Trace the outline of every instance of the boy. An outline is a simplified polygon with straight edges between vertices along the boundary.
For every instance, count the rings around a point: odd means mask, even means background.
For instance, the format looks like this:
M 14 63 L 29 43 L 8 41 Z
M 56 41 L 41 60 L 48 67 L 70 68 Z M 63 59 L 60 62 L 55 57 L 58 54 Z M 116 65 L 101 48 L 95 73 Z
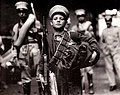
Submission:
M 47 35 L 48 43 L 48 56 L 49 70 L 55 74 L 56 78 L 58 93 L 58 95 L 66 95 L 73 94 L 77 95 L 78 94 L 82 94 L 81 87 L 80 72 L 80 67 L 88 66 L 83 64 L 80 66 L 73 63 L 76 63 L 78 56 L 77 56 L 79 52 L 79 47 L 77 46 L 77 42 L 72 41 L 77 39 L 78 43 L 79 42 L 83 40 L 87 41 L 90 43 L 93 52 L 96 52 L 96 54 L 93 54 L 91 58 L 91 61 L 95 60 L 97 54 L 99 53 L 97 45 L 96 40 L 90 37 L 90 38 L 76 34 L 73 33 L 73 34 L 65 30 L 64 29 L 66 24 L 69 17 L 69 12 L 67 8 L 61 5 L 56 5 L 52 7 L 49 12 L 50 22 L 51 26 L 52 24 L 53 29 L 52 33 L 49 35 Z M 43 61 L 40 62 L 41 66 L 40 70 L 41 76 L 43 73 Z M 72 91 L 74 87 L 77 87 L 73 93 Z M 70 83 L 72 83 L 70 89 Z M 71 38 L 72 36 L 73 40 Z M 41 81 L 43 81 L 42 79 Z

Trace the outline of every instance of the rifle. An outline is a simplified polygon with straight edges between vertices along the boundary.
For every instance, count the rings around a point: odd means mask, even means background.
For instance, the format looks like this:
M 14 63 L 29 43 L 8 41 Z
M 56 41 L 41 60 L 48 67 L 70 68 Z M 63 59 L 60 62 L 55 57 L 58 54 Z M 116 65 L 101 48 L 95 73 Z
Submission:
M 43 55 L 44 69 L 44 76 L 43 74 L 44 78 L 44 95 L 49 95 L 49 89 L 48 91 L 49 87 L 48 89 L 49 85 L 49 81 L 48 83 L 49 79 L 49 74 L 48 61 L 48 46 L 47 37 L 46 39 L 47 35 L 46 34 L 47 32 L 45 18 L 45 16 L 43 16 L 43 32 L 42 43 Z
M 49 70 L 48 55 L 48 44 L 46 36 L 47 38 L 46 32 L 47 34 L 47 32 L 45 20 L 45 16 L 43 16 L 43 37 L 42 41 L 43 39 L 42 43 L 43 42 L 42 46 L 43 52 L 43 58 L 44 62 L 43 60 L 44 64 L 44 95 L 58 95 L 58 92 L 56 79 L 55 74 Z
M 30 3 L 32 11 L 35 16 L 35 19 L 37 19 L 36 15 L 33 4 L 32 2 Z
M 42 25 L 43 29 L 42 38 L 42 48 L 43 54 L 42 52 L 43 59 L 43 79 L 42 77 L 40 78 L 45 80 L 43 81 L 45 82 L 41 82 L 41 84 L 43 91 L 44 95 L 58 95 L 57 85 L 56 80 L 55 74 L 54 73 L 50 71 L 49 67 L 48 56 L 49 58 L 48 53 L 48 47 L 47 34 L 48 32 L 46 26 L 46 21 L 47 13 L 46 15 L 47 8 L 46 10 L 47 7 L 45 2 L 44 9 L 43 7 L 44 10 L 42 18 Z

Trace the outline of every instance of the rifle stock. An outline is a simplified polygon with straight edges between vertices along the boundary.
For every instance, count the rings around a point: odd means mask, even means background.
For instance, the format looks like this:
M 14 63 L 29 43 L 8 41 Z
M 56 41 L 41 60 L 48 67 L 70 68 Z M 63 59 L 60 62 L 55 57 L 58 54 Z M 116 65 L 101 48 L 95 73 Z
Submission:
M 58 95 L 58 92 L 56 79 L 55 74 L 53 72 L 49 72 L 49 82 L 50 80 L 49 84 L 50 82 L 50 87 L 51 95 Z

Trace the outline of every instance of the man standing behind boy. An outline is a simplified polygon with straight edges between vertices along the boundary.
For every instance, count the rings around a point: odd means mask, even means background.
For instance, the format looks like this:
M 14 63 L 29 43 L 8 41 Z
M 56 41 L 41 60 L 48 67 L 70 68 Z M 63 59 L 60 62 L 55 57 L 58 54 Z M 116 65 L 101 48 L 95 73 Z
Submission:
M 33 11 L 33 14 L 32 11 L 30 9 L 30 4 L 28 2 L 24 1 L 20 1 L 15 4 L 16 10 L 18 14 L 19 18 L 19 22 L 18 23 L 14 25 L 13 29 L 14 35 L 13 34 L 14 45 L 13 45 L 14 47 L 17 51 L 17 55 L 20 67 L 21 67 L 21 80 L 23 85 L 23 89 L 24 95 L 30 95 L 31 91 L 31 83 L 32 75 L 30 74 L 37 75 L 34 73 L 30 71 L 33 70 L 36 72 L 37 70 L 40 57 L 41 41 L 41 37 L 40 33 L 41 31 L 41 27 L 42 27 L 40 22 L 37 20 L 35 15 Z M 39 85 L 39 82 L 38 83 Z
M 106 10 L 105 13 L 105 19 L 107 27 L 108 28 L 104 29 L 101 37 L 101 47 L 103 51 L 105 61 L 106 71 L 107 74 L 110 87 L 110 89 L 108 90 L 112 91 L 116 89 L 117 87 L 115 79 L 116 79 L 115 76 L 115 74 L 113 66 L 114 66 L 118 75 L 118 79 L 120 80 L 120 28 L 118 27 L 116 27 L 112 26 L 112 18 L 113 14 L 112 14 L 111 10 Z
M 89 36 L 95 37 L 93 30 L 92 24 L 90 20 L 89 22 L 86 18 L 87 18 L 87 14 L 85 9 L 77 9 L 76 11 L 75 9 L 75 14 L 77 18 L 78 22 L 77 24 L 72 26 L 71 30 L 74 32 L 76 32 L 84 35 Z M 93 76 L 93 67 L 91 66 L 83 68 L 81 70 L 82 79 L 83 89 L 82 87 L 84 93 L 85 91 L 85 74 L 87 73 L 88 84 L 89 88 L 88 86 L 89 90 L 89 94 L 93 94 L 94 93 L 94 89 Z

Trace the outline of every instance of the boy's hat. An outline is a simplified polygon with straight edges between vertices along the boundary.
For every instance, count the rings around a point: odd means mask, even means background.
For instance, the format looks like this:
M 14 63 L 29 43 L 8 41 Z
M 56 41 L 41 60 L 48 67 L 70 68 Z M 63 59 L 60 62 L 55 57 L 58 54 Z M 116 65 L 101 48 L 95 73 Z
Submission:
M 67 8 L 61 5 L 56 5 L 52 7 L 49 12 L 49 17 L 52 18 L 53 14 L 58 13 L 62 13 L 66 16 L 67 20 L 69 16 L 69 12 Z

